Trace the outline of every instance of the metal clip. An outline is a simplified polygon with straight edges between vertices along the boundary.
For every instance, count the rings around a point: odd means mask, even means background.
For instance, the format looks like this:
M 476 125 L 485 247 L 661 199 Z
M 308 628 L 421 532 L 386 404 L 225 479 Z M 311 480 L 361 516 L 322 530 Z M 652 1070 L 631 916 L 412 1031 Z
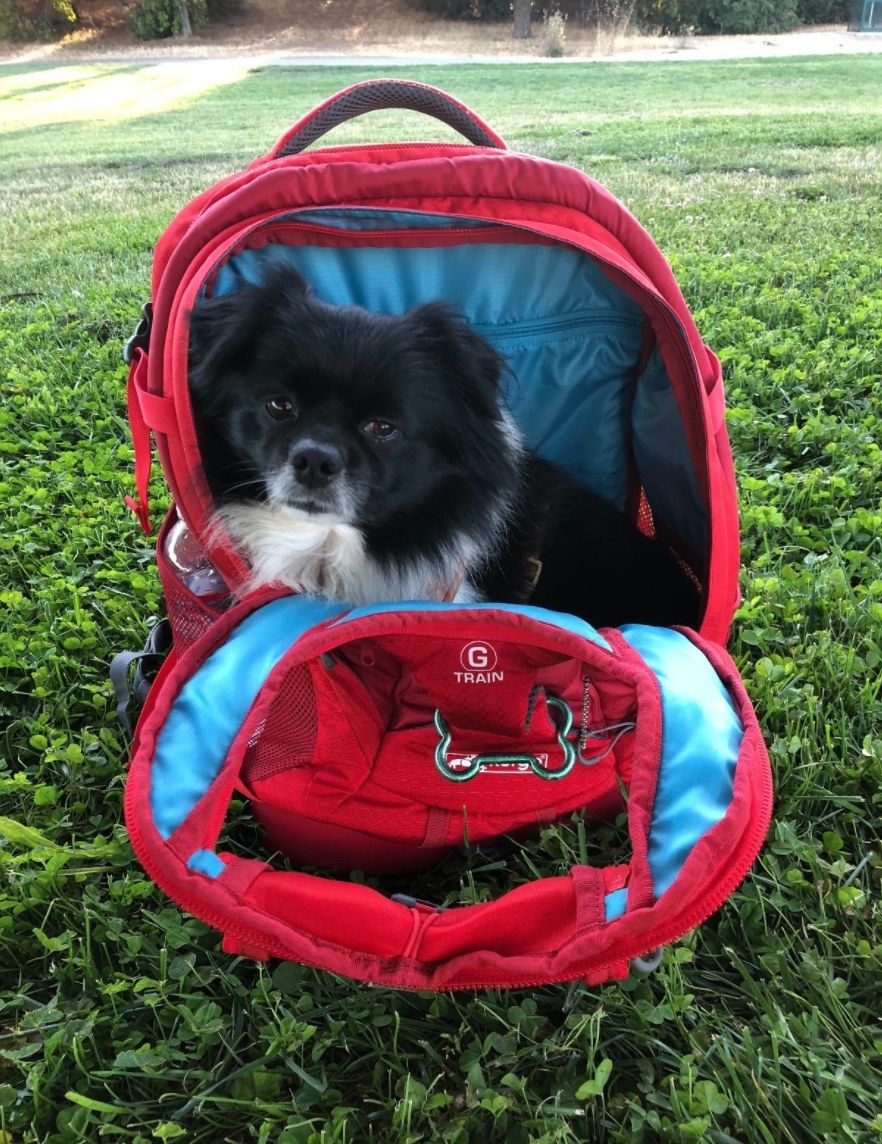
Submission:
M 563 700 L 551 694 L 545 694 L 549 718 L 557 732 L 556 740 L 563 753 L 563 764 L 554 771 L 546 767 L 539 758 L 529 753 L 500 754 L 486 753 L 474 755 L 462 770 L 452 768 L 447 757 L 452 738 L 449 728 L 440 711 L 436 709 L 434 721 L 440 740 L 435 752 L 436 767 L 443 776 L 451 781 L 462 782 L 471 780 L 485 767 L 508 765 L 528 766 L 536 776 L 546 780 L 557 780 L 565 777 L 572 771 L 576 758 L 576 749 L 567 737 L 572 728 L 573 720 L 570 708 Z

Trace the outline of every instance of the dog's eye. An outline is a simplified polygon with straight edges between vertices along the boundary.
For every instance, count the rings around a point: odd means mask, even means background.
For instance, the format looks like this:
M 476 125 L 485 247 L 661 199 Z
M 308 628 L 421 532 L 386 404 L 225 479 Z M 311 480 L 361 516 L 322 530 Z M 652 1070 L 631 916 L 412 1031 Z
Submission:
M 290 419 L 296 416 L 295 408 L 292 402 L 286 398 L 277 397 L 269 400 L 265 403 L 265 408 L 270 417 L 278 421 Z
M 381 419 L 377 419 L 369 422 L 364 426 L 365 431 L 378 440 L 386 442 L 395 439 L 399 434 L 398 428 L 389 422 Z

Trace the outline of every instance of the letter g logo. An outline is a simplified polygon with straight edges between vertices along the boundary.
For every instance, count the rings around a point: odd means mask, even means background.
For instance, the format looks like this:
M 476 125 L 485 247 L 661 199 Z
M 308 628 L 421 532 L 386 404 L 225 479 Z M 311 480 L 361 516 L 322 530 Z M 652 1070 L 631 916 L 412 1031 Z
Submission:
M 464 668 L 474 671 L 492 671 L 497 665 L 497 654 L 491 645 L 474 641 L 464 647 L 461 654 L 461 663 Z

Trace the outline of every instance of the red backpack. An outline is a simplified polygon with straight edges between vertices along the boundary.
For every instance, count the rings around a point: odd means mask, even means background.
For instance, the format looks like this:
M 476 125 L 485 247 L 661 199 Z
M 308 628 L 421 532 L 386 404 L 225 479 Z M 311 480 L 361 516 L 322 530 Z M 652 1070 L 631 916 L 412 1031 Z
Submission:
M 195 198 L 173 221 L 155 248 L 152 304 L 128 346 L 129 409 L 136 454 L 137 499 L 129 501 L 146 531 L 152 435 L 174 502 L 159 537 L 157 556 L 174 642 L 139 719 L 126 798 L 126 820 L 136 852 L 151 876 L 187 909 L 224 932 L 226 950 L 289 959 L 397 987 L 449 989 L 624 976 L 630 963 L 702 922 L 734 891 L 761 847 L 771 812 L 771 774 L 760 731 L 735 669 L 723 648 L 738 598 L 737 506 L 718 361 L 702 341 L 670 269 L 652 239 L 609 192 L 575 169 L 510 151 L 477 116 L 442 92 L 407 80 L 358 83 L 297 122 L 269 154 Z M 633 625 L 599 631 L 571 616 L 527 606 L 412 603 L 358 609 L 270 588 L 238 599 L 247 570 L 240 553 L 208 524 L 213 508 L 200 463 L 187 386 L 188 313 L 198 296 L 233 278 L 258 279 L 265 258 L 288 258 L 326 299 L 394 313 L 440 296 L 469 318 L 519 331 L 516 415 L 537 448 L 625 507 L 644 531 L 664 537 L 701 589 L 702 617 L 698 632 Z M 418 893 L 387 896 L 362 884 L 299 872 L 301 866 L 412 874 L 469 845 L 560 820 L 614 816 L 628 810 L 629 862 L 602 869 L 585 866 L 511 890 L 494 902 L 446 909 L 425 904 Z M 469 143 L 346 146 L 301 153 L 334 125 L 363 112 L 393 106 L 425 112 L 456 128 Z M 229 801 L 238 791 L 266 832 L 267 854 L 282 853 L 288 869 L 217 847 Z M 578 383 L 552 396 L 538 384 L 564 352 Z

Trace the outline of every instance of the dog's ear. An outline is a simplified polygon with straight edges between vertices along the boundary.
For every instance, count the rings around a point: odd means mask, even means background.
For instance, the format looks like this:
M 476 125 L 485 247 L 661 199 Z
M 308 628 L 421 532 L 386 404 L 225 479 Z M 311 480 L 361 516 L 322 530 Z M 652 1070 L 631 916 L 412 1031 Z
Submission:
M 275 254 L 268 259 L 262 276 L 263 288 L 276 299 L 289 303 L 297 303 L 311 293 L 311 287 L 295 267 L 288 262 L 282 254 Z
M 191 384 L 198 388 L 209 383 L 216 373 L 246 354 L 254 335 L 255 323 L 260 320 L 261 309 L 254 287 L 217 297 L 199 299 L 189 315 L 189 367 Z
M 495 408 L 499 402 L 501 381 L 506 363 L 502 354 L 449 307 L 445 303 L 431 302 L 415 308 L 406 316 L 418 335 L 419 344 L 434 355 L 459 384 L 461 396 L 482 403 L 488 402 Z
M 255 331 L 268 322 L 275 320 L 283 322 L 291 309 L 296 307 L 310 292 L 310 287 L 295 268 L 279 259 L 274 259 L 266 266 L 260 284 L 250 282 L 240 276 L 238 288 L 227 294 L 198 300 L 189 316 L 189 349 L 191 370 L 200 365 L 199 374 L 204 377 L 244 356 L 253 344 Z

